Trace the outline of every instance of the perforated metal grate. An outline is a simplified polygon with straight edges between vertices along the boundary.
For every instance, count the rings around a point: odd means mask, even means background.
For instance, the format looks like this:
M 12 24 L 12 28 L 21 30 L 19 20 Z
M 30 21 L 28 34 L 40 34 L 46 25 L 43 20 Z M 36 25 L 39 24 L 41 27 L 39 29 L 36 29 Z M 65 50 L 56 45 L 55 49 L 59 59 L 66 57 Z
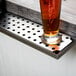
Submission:
M 51 56 L 52 55 L 57 58 L 61 55 L 63 54 L 61 53 L 65 50 L 62 49 L 66 49 L 64 48 L 72 43 L 71 37 L 70 39 L 70 36 L 66 35 L 61 33 L 62 37 L 62 39 L 61 43 L 54 46 L 50 46 L 46 45 L 43 43 L 42 44 L 41 37 L 43 33 L 43 29 L 42 26 L 29 20 L 25 19 L 10 13 L 7 13 L 0 23 L 0 28 L 2 28 L 2 29 L 7 31 L 11 33 L 12 35 L 12 33 L 17 36 L 21 38 L 31 42 L 32 45 L 32 43 L 36 45 L 40 48 L 42 48 L 47 52 L 48 50 L 48 54 L 49 52 Z

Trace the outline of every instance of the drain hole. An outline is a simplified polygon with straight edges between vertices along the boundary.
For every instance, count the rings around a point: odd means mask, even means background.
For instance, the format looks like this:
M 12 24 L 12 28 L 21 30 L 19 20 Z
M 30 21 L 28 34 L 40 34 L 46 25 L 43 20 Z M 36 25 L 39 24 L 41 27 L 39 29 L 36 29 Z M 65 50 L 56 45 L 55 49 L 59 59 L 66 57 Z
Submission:
M 30 33 L 30 31 L 26 31 L 29 33 Z
M 10 22 L 7 23 L 10 24 Z
M 16 32 L 19 34 L 20 34 L 20 32 Z
M 20 28 L 20 26 L 16 27 L 19 28 Z
M 6 22 L 6 20 L 3 20 L 3 22 Z
M 38 36 L 41 38 L 43 36 Z
M 21 25 L 24 26 L 24 24 Z
M 28 23 L 29 23 L 29 21 L 25 21 Z
M 17 22 L 18 25 L 20 22 Z
M 37 41 L 35 38 L 33 41 Z
M 64 42 L 62 39 L 61 42 Z
M 35 30 L 35 28 L 32 28 L 32 30 Z
M 24 30 L 26 29 L 21 29 Z
M 60 51 L 59 50 L 55 50 L 56 51 L 52 51 L 54 52 L 52 53 L 59 54 Z
M 40 32 L 40 30 L 36 31 L 39 32 Z
M 33 35 L 36 35 L 36 33 L 33 33 Z
M 57 44 L 57 46 L 60 46 L 60 44 Z
M 24 36 L 25 36 L 25 34 L 21 34 Z
M 52 50 L 55 50 L 55 48 L 52 48 Z
M 10 18 L 7 19 L 10 20 Z
M 5 27 L 5 25 L 2 26 Z
M 44 45 L 47 47 L 48 47 L 48 44 Z
M 20 17 L 17 17 L 17 19 L 20 19 Z
M 15 17 L 15 15 L 12 16 Z
M 14 22 L 15 22 L 15 20 L 11 20 Z
M 36 26 L 39 27 L 39 25 Z
M 31 24 L 34 25 L 34 23 Z
M 25 26 L 28 28 L 29 28 L 29 26 Z
M 15 31 L 15 29 L 11 30 L 14 31 Z
M 22 19 L 23 22 L 25 19 Z
M 7 29 L 10 29 L 10 27 L 7 27 Z
M 30 39 L 32 37 L 29 36 L 28 38 Z
M 15 26 L 15 24 L 12 25 Z
M 66 39 L 69 39 L 69 37 L 66 37 Z
M 39 42 L 39 44 L 42 44 L 42 42 Z
M 8 15 L 11 15 L 9 12 Z

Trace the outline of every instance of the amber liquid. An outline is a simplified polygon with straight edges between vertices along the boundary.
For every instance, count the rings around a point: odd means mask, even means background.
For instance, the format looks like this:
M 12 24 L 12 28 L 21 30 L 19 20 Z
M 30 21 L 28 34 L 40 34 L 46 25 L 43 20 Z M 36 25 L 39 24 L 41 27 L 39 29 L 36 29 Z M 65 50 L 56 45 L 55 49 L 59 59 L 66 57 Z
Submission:
M 60 12 L 61 4 L 61 0 L 40 0 L 40 4 L 41 10 L 42 20 L 43 24 L 44 34 L 48 36 L 52 36 L 58 34 L 59 32 L 59 26 L 60 18 L 59 20 L 60 16 Z

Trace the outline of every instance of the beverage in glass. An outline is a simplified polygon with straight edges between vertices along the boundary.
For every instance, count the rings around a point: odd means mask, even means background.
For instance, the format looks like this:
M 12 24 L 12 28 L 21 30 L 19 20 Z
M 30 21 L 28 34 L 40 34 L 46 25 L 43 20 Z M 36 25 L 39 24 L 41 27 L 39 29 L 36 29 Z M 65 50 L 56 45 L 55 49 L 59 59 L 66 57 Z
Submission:
M 40 4 L 41 12 L 42 20 L 44 35 L 43 33 L 42 41 L 46 43 L 47 44 L 58 44 L 61 40 L 61 36 L 59 34 L 59 30 L 60 16 L 61 2 L 61 0 L 40 0 Z

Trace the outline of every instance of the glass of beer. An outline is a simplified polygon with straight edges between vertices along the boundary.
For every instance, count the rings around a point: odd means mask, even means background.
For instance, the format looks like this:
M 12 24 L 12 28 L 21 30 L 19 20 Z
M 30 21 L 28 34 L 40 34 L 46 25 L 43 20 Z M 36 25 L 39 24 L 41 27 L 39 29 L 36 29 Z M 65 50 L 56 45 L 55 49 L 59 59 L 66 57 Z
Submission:
M 61 0 L 40 0 L 40 4 L 41 12 L 42 19 L 43 29 L 44 33 L 42 37 L 42 41 L 47 44 L 56 44 L 60 43 L 61 39 L 61 36 L 59 34 L 59 30 L 60 16 L 61 2 Z

